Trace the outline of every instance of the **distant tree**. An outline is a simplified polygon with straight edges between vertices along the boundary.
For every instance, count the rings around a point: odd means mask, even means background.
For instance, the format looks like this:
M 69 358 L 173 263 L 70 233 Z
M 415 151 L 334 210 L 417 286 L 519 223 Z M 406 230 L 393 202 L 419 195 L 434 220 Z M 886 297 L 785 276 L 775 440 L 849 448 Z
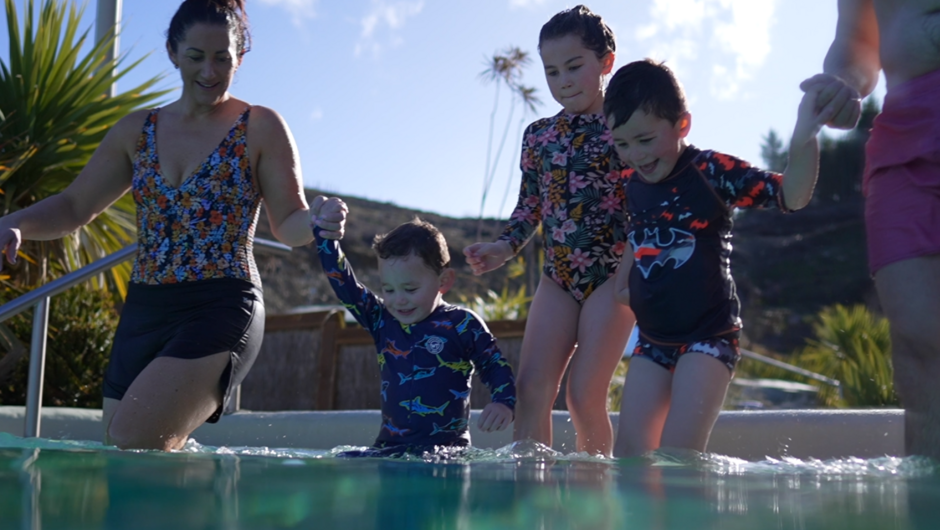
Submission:
M 502 52 L 497 52 L 486 61 L 487 67 L 479 76 L 485 83 L 495 83 L 496 87 L 493 107 L 491 113 L 487 149 L 486 164 L 484 172 L 483 187 L 477 233 L 477 239 L 481 238 L 483 213 L 488 196 L 502 152 L 506 142 L 517 104 L 521 103 L 523 107 L 523 116 L 519 122 L 524 122 L 527 112 L 534 112 L 541 102 L 536 95 L 536 89 L 522 85 L 521 80 L 524 68 L 531 63 L 528 52 L 524 51 L 517 47 L 510 47 Z M 504 85 L 510 92 L 510 109 L 501 139 L 497 146 L 495 156 L 493 155 L 495 124 L 501 93 L 500 88 Z M 521 137 L 521 125 L 519 135 Z
M 786 167 L 788 155 L 787 151 L 783 149 L 783 142 L 774 130 L 770 129 L 767 135 L 763 137 L 764 142 L 761 146 L 761 156 L 764 162 L 766 169 L 777 172 L 783 172 Z
M 815 195 L 815 203 L 834 203 L 861 195 L 862 174 L 865 166 L 865 144 L 869 137 L 872 124 L 880 109 L 874 97 L 868 97 L 864 103 L 858 125 L 851 131 L 838 138 L 822 137 L 820 144 L 820 170 Z

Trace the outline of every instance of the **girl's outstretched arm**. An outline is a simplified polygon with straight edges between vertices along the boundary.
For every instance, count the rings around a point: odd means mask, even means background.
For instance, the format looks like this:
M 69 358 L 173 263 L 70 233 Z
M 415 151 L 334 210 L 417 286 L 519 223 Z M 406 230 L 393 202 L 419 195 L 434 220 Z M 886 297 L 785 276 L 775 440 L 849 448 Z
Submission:
M 464 248 L 463 252 L 467 262 L 476 276 L 493 270 L 501 266 L 508 260 L 513 257 L 514 253 L 512 248 L 508 241 L 504 240 L 499 240 L 493 243 L 476 243 Z

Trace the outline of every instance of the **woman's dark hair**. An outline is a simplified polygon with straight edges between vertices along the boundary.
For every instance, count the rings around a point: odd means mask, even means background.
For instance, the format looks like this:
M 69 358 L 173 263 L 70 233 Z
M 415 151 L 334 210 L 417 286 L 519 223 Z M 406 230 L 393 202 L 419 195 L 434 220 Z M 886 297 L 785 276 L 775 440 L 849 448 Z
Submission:
M 177 51 L 178 45 L 185 37 L 188 30 L 197 23 L 226 26 L 235 36 L 238 56 L 242 56 L 250 50 L 251 42 L 247 15 L 245 9 L 245 0 L 185 0 L 181 5 L 171 20 L 170 26 L 166 33 L 167 40 L 174 53 Z
M 440 231 L 428 222 L 416 218 L 411 221 L 398 226 L 389 233 L 375 237 L 372 247 L 380 259 L 400 258 L 415 255 L 421 258 L 425 265 L 437 274 L 441 274 L 445 268 L 450 267 L 450 257 L 446 241 Z
M 584 5 L 579 5 L 573 8 L 562 11 L 553 16 L 541 29 L 539 37 L 539 49 L 546 40 L 558 39 L 570 35 L 577 35 L 581 40 L 584 47 L 594 52 L 599 60 L 607 54 L 616 50 L 615 36 L 607 24 L 603 21 L 602 17 L 594 13 Z
M 662 63 L 657 63 L 648 58 L 627 64 L 618 70 L 611 79 L 606 90 L 603 111 L 608 120 L 609 129 L 615 129 L 628 121 L 637 109 L 641 109 L 650 114 L 674 124 L 688 111 L 683 89 L 671 70 Z

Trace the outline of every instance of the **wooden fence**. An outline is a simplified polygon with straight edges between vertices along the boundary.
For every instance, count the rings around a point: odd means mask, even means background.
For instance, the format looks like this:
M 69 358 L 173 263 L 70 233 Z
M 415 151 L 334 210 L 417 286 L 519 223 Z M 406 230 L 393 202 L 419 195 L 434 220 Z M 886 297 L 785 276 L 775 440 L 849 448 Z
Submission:
M 375 345 L 371 335 L 357 324 L 346 325 L 342 309 L 327 311 L 268 316 L 263 344 L 257 360 L 242 385 L 240 408 L 257 411 L 377 409 L 381 407 L 379 370 Z M 496 338 L 503 355 L 517 372 L 525 321 L 494 321 L 486 323 Z M 488 390 L 474 374 L 472 383 L 471 408 L 481 408 L 490 402 Z M 565 410 L 564 384 L 556 404 L 555 409 Z

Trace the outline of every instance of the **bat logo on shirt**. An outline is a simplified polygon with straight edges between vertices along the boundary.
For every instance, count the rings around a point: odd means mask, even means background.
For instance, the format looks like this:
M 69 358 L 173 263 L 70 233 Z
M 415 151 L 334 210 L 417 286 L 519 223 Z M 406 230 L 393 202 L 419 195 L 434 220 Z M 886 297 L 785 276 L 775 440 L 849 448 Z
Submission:
M 668 228 L 669 233 L 667 239 L 660 231 L 660 227 L 650 230 L 644 228 L 642 238 L 638 243 L 636 239 L 639 234 L 637 230 L 630 232 L 628 238 L 633 249 L 635 262 L 645 278 L 648 278 L 655 265 L 666 267 L 671 260 L 673 269 L 677 269 L 686 263 L 694 253 L 696 240 L 693 234 L 676 228 Z

